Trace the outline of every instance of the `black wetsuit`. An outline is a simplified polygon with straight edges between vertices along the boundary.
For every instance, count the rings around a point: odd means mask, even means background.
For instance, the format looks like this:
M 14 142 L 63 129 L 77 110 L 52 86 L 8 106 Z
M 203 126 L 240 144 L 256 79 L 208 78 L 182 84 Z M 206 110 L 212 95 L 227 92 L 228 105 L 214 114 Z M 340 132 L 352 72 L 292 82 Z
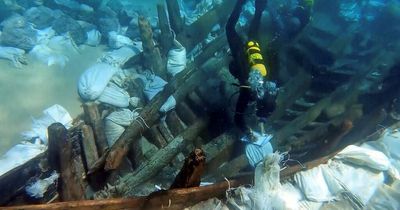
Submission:
M 247 133 L 249 130 L 245 122 L 244 115 L 250 101 L 256 100 L 254 94 L 250 88 L 244 88 L 249 86 L 248 81 L 250 68 L 244 50 L 244 44 L 245 44 L 236 31 L 235 27 L 239 19 L 241 11 L 243 6 L 247 0 L 237 0 L 236 4 L 228 20 L 226 27 L 226 33 L 228 42 L 233 58 L 229 65 L 230 72 L 233 76 L 239 80 L 239 85 L 241 86 L 239 92 L 239 97 L 236 106 L 235 114 L 234 119 L 236 126 L 243 132 Z M 261 19 L 262 13 L 266 5 L 267 0 L 256 0 L 255 7 L 255 14 L 250 25 L 248 36 L 249 40 L 257 40 L 257 35 Z M 267 106 L 261 105 L 266 108 L 271 109 L 271 108 L 268 104 Z M 265 111 L 269 113 L 271 111 Z

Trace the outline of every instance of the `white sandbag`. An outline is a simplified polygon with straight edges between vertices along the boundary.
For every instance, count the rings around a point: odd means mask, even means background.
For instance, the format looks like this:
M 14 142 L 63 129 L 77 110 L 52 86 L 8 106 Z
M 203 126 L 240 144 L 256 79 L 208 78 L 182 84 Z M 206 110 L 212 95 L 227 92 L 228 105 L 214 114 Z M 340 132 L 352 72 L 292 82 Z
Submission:
M 168 52 L 167 69 L 168 73 L 174 76 L 178 73 L 182 71 L 186 68 L 186 61 L 187 63 L 186 54 L 186 49 L 176 40 L 174 40 L 174 48 L 173 48 Z
M 50 39 L 47 45 L 50 48 L 58 53 L 63 54 L 67 52 L 75 52 L 75 53 L 79 52 L 79 48 L 78 47 L 69 34 L 68 34 L 64 36 L 55 36 Z
M 109 146 L 112 146 L 116 140 L 120 137 L 125 130 L 125 127 L 130 125 L 136 118 L 139 114 L 137 112 L 131 111 L 128 109 L 121 109 L 123 110 L 113 112 L 105 118 L 105 132 Z
M 112 83 L 109 83 L 109 85 L 105 87 L 103 91 L 97 100 L 104 103 L 112 105 L 118 107 L 122 108 L 127 107 L 129 106 L 129 102 L 130 98 L 129 94 L 123 89 Z
M 102 63 L 97 63 L 88 69 L 80 76 L 78 84 L 78 92 L 81 98 L 85 100 L 94 100 L 98 98 L 106 87 L 112 77 L 118 70 L 118 69 L 110 65 Z
M 44 115 L 37 119 L 33 118 L 32 120 L 32 124 L 31 129 L 30 131 L 23 132 L 22 135 L 25 140 L 30 140 L 34 138 L 39 138 L 43 143 L 47 144 L 47 140 L 48 136 L 47 129 L 51 124 L 58 122 L 62 124 L 68 129 L 72 127 L 72 123 L 73 119 L 72 118 L 65 108 L 57 104 L 56 104 L 52 106 L 43 111 Z
M 129 104 L 133 107 L 137 107 L 139 105 L 140 99 L 141 98 L 135 97 L 131 97 L 129 100 Z
M 282 187 L 280 181 L 280 168 L 279 164 L 281 157 L 278 153 L 273 153 L 266 157 L 263 162 L 257 165 L 255 172 L 255 184 L 254 189 L 255 205 L 254 209 L 283 209 L 284 202 L 279 195 Z
M 272 154 L 273 150 L 270 140 L 272 139 L 272 135 L 262 134 L 261 134 L 257 132 L 252 132 L 253 137 L 257 139 L 254 141 L 250 140 L 248 135 L 241 138 L 241 140 L 247 143 L 246 146 L 246 156 L 251 166 L 256 167 L 258 163 L 260 163 L 267 155 Z
M 167 101 L 162 105 L 159 111 L 165 113 L 175 108 L 176 104 L 176 102 L 175 98 L 171 95 L 172 96 L 168 97 Z
M 311 201 L 318 202 L 322 202 L 331 201 L 337 198 L 335 194 L 330 191 L 329 187 L 326 182 L 325 177 L 323 170 L 329 166 L 326 165 L 320 165 L 320 166 L 301 172 L 295 174 L 294 179 L 300 190 L 301 189 L 307 199 Z
M 91 29 L 93 30 L 87 32 L 87 39 L 85 43 L 86 44 L 90 46 L 91 46 L 95 47 L 99 45 L 101 41 L 101 34 L 98 30 L 94 29 Z
M 38 60 L 48 66 L 59 66 L 60 68 L 64 68 L 69 59 L 68 57 L 50 48 L 46 45 L 42 44 L 38 45 L 36 45 L 29 53 L 30 55 Z
M 370 169 L 362 167 L 355 167 L 336 161 L 331 161 L 329 164 L 330 172 L 337 181 L 339 185 L 344 186 L 343 189 L 355 196 L 359 200 L 365 205 L 370 199 L 376 191 L 384 182 L 384 176 L 383 172 L 370 171 Z
M 143 90 L 146 97 L 149 101 L 153 99 L 158 93 L 162 91 L 167 82 L 162 79 L 162 78 L 157 76 L 153 74 L 150 74 L 142 77 L 140 77 L 144 83 L 145 85 L 144 89 Z
M 288 182 L 283 184 L 282 184 L 278 194 L 280 200 L 282 200 L 284 209 L 291 210 L 295 210 L 300 209 L 300 201 L 304 200 L 304 198 L 301 191 L 290 183 Z
M 54 37 L 56 33 L 52 28 L 53 27 L 49 27 L 42 30 L 37 30 L 37 34 L 36 39 L 38 44 L 48 44 L 51 39 L 52 38 Z
M 124 46 L 116 50 L 110 51 L 112 52 L 107 52 L 99 59 L 100 61 L 111 65 L 117 67 L 121 67 L 131 58 L 140 52 L 139 50 L 134 50 L 133 48 Z
M 23 164 L 33 158 L 42 153 L 46 150 L 46 146 L 38 144 L 32 144 L 27 142 L 25 143 L 23 142 L 14 146 L 3 155 L 0 158 L 0 176 L 1 176 L 10 170 L 14 168 Z
M 134 44 L 134 42 L 129 38 L 125 36 L 121 35 L 114 31 L 110 31 L 109 34 L 108 41 L 109 47 L 117 49 L 122 47 L 125 46 L 133 46 Z
M 48 177 L 44 179 L 39 179 L 32 183 L 31 183 L 27 186 L 26 186 L 25 190 L 27 193 L 29 195 L 34 198 L 42 198 L 46 192 L 49 186 L 57 181 L 59 177 L 59 175 L 56 171 L 52 171 L 54 172 Z
M 73 120 L 72 118 L 66 109 L 60 105 L 56 104 L 44 110 L 43 113 L 47 116 L 51 117 L 55 122 L 59 122 L 65 126 L 68 129 L 73 126 L 72 125 Z
M 387 185 L 386 184 L 379 187 L 373 196 L 369 201 L 367 204 L 365 209 L 379 209 L 396 210 L 400 209 L 400 180 L 395 180 L 393 184 L 391 186 Z
M 389 169 L 390 163 L 389 159 L 381 152 L 366 148 L 364 148 L 352 145 L 349 145 L 335 156 L 335 160 L 336 159 L 347 161 L 357 165 L 370 167 L 371 168 L 378 170 L 385 171 Z
M 25 51 L 21 49 L 13 47 L 4 47 L 0 46 L 0 58 L 12 61 L 14 66 L 18 68 L 19 68 L 23 65 L 21 64 L 26 64 L 27 60 L 25 56 Z

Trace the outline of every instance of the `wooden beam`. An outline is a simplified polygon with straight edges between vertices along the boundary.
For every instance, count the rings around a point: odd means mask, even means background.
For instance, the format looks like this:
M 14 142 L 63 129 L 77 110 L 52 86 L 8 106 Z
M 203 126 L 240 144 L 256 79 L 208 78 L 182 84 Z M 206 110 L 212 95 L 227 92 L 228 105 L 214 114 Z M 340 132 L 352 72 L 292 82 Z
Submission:
M 58 184 L 61 200 L 65 201 L 78 200 L 82 200 L 86 198 L 85 193 L 88 186 L 87 180 L 85 180 L 86 174 L 81 157 L 80 145 L 78 139 L 74 139 L 69 136 L 66 128 L 60 123 L 54 123 L 48 127 L 49 141 L 49 145 L 53 145 L 56 149 L 49 151 L 49 156 L 53 160 L 51 165 L 60 173 L 60 183 Z M 53 166 L 54 163 L 55 165 L 57 160 L 58 162 L 57 166 Z
M 159 109 L 165 102 L 169 96 L 173 95 L 178 105 L 190 91 L 191 91 L 199 84 L 204 81 L 203 79 L 205 76 L 203 71 L 196 69 L 198 68 L 193 63 L 188 65 L 188 67 L 173 78 L 173 80 L 168 83 L 160 93 L 156 95 L 148 105 L 144 107 L 140 114 L 148 126 L 152 126 L 159 120 L 160 116 Z M 107 155 L 104 170 L 111 170 L 117 168 L 123 158 L 127 153 L 131 142 L 137 139 L 144 131 L 142 123 L 138 121 L 134 121 L 124 132 L 118 140 L 114 144 Z M 215 41 L 210 43 L 212 50 L 205 51 L 199 55 L 195 60 L 206 61 L 208 57 L 211 57 L 218 49 L 212 46 L 221 44 Z
M 98 108 L 97 104 L 93 102 L 83 103 L 83 108 L 85 115 L 85 122 L 92 127 L 94 135 L 96 141 L 96 145 L 98 150 L 98 154 L 101 155 L 105 154 L 105 152 L 108 148 L 108 145 L 105 133 L 104 132 L 104 124 L 100 114 Z
M 191 126 L 173 140 L 165 147 L 159 150 L 148 162 L 145 166 L 138 169 L 133 172 L 132 175 L 129 175 L 122 178 L 121 182 L 117 188 L 122 189 L 129 187 L 128 191 L 134 190 L 136 186 L 140 184 L 145 182 L 150 179 L 155 175 L 163 168 L 170 163 L 173 159 L 181 150 L 186 145 L 188 141 L 192 141 L 207 125 L 207 119 L 202 119 L 197 122 Z
M 39 176 L 41 174 L 41 170 L 39 166 L 39 162 L 47 156 L 47 152 L 45 152 L 40 154 L 23 164 L 15 168 L 0 176 L 0 187 L 1 185 L 0 194 L 0 205 L 5 205 L 19 193 L 24 191 L 30 179 L 35 176 Z
M 213 197 L 221 198 L 225 196 L 226 192 L 229 188 L 234 188 L 251 182 L 252 176 L 246 176 L 238 179 L 223 182 L 208 186 L 202 187 L 187 188 L 156 192 L 146 197 L 141 197 L 117 199 L 95 200 L 78 201 L 54 203 L 50 204 L 7 207 L 1 208 L 5 210 L 40 210 L 44 209 L 53 210 L 76 210 L 74 209 L 85 210 L 100 209 L 104 210 L 139 209 L 156 209 L 167 208 L 172 210 L 176 209 L 179 210 L 190 206 Z
M 177 34 L 181 33 L 184 29 L 185 24 L 181 15 L 180 8 L 177 0 L 166 0 L 168 12 L 169 20 L 172 30 Z
M 162 53 L 165 57 L 173 44 L 173 37 L 167 15 L 165 7 L 163 4 L 157 4 L 158 18 L 159 23 L 159 27 L 161 31 L 160 43 L 162 48 Z
M 200 43 L 207 38 L 207 36 L 211 31 L 216 24 L 220 24 L 220 27 L 223 28 L 228 19 L 229 16 L 233 9 L 234 5 L 231 0 L 224 0 L 221 4 L 215 5 L 213 9 L 209 10 L 208 12 L 203 15 L 193 23 L 182 31 L 179 32 L 177 38 L 186 48 L 189 53 L 196 45 Z M 223 33 L 224 38 L 226 33 Z M 226 42 L 223 43 L 226 45 Z M 172 0 L 175 1 L 177 0 Z M 172 26 L 172 21 L 171 24 Z
M 205 168 L 206 157 L 204 151 L 201 149 L 196 148 L 192 151 L 186 158 L 182 167 L 171 186 L 170 189 L 183 188 L 196 187 L 200 186 L 201 178 Z
M 140 30 L 141 38 L 143 45 L 144 66 L 153 70 L 156 75 L 162 77 L 165 81 L 167 78 L 166 65 L 161 56 L 159 49 L 155 46 L 153 38 L 153 34 L 150 23 L 149 22 L 145 17 L 141 16 L 138 19 L 138 25 Z
M 96 146 L 96 144 L 94 136 L 92 129 L 89 125 L 83 125 L 82 128 L 82 144 L 85 160 L 88 172 L 93 167 L 95 163 L 99 158 L 98 152 Z

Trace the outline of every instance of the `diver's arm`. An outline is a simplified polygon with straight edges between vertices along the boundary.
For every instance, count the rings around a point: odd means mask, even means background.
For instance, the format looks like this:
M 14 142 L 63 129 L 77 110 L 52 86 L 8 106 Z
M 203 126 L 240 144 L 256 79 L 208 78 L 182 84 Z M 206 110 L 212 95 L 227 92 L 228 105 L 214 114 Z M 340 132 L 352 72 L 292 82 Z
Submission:
M 261 20 L 262 14 L 265 9 L 267 4 L 267 0 L 256 0 L 255 3 L 255 13 L 253 18 L 250 24 L 250 26 L 248 34 L 249 40 L 257 40 L 257 35 L 258 33 Z
M 232 55 L 235 55 L 241 48 L 243 43 L 240 37 L 236 31 L 235 27 L 239 19 L 241 11 L 242 11 L 242 6 L 245 4 L 246 0 L 237 0 L 236 4 L 230 16 L 226 25 L 226 34 L 228 43 L 232 53 Z

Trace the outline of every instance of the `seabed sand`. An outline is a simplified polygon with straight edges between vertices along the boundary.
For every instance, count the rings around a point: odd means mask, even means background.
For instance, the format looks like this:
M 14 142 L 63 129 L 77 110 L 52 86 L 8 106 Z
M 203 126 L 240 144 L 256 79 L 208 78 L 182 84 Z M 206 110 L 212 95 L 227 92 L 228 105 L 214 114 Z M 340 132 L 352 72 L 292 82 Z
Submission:
M 82 46 L 78 53 L 68 52 L 69 61 L 63 70 L 55 66 L 48 67 L 29 57 L 29 64 L 19 69 L 14 67 L 11 62 L 4 60 L 0 60 L 0 156 L 15 144 L 21 141 L 21 132 L 30 130 L 31 126 L 31 117 L 37 118 L 41 116 L 43 110 L 54 104 L 59 104 L 67 109 L 73 118 L 82 112 L 81 104 L 77 92 L 77 82 L 79 77 L 82 72 L 93 64 L 103 54 L 105 46 L 95 47 Z

